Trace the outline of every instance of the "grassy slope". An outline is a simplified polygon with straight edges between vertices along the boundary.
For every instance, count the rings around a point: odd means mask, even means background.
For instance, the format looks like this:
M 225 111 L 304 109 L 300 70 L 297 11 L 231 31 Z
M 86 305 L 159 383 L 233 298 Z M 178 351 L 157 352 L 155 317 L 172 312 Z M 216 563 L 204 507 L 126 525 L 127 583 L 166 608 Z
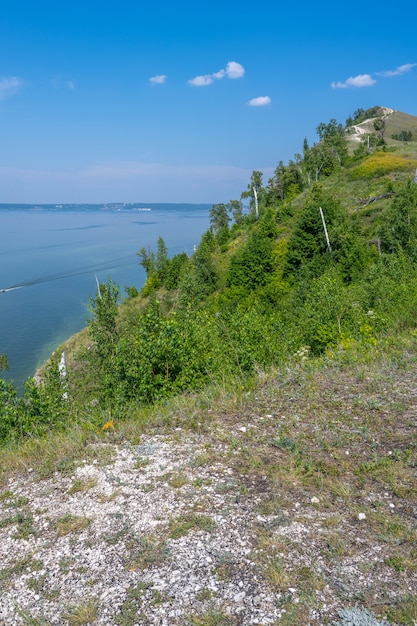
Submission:
M 0 463 L 1 477 L 0 497 L 7 492 L 7 481 L 13 475 L 25 481 L 73 475 L 75 466 L 88 456 L 89 445 L 102 441 L 110 450 L 114 446 L 136 445 L 145 433 L 185 442 L 196 437 L 205 451 L 199 461 L 215 482 L 220 463 L 228 471 L 237 502 L 246 509 L 251 524 L 252 558 L 266 587 L 273 590 L 286 612 L 279 624 L 331 624 L 340 608 L 358 605 L 380 616 L 388 616 L 393 624 L 412 624 L 417 617 L 416 483 L 417 451 L 415 432 L 417 421 L 417 353 L 414 333 L 359 353 L 336 352 L 316 361 L 294 360 L 285 371 L 262 373 L 252 389 L 231 388 L 211 389 L 193 396 L 183 396 L 163 405 L 140 412 L 129 420 L 116 422 L 111 432 L 92 432 L 79 427 L 65 435 L 57 435 L 45 442 L 29 442 L 19 450 L 4 454 Z M 213 622 L 195 621 L 203 626 Z M 30 502 L 25 504 L 25 520 Z M 238 624 L 231 619 L 221 623 Z

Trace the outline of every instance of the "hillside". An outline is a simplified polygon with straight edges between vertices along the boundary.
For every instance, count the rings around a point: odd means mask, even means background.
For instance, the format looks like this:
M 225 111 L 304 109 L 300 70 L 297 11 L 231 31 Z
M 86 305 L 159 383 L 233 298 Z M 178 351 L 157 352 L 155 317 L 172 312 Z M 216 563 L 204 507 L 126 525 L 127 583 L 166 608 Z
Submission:
M 211 225 L 192 256 L 170 255 L 161 237 L 153 250 L 137 251 L 148 278 L 141 291 L 130 287 L 121 305 L 121 288 L 110 279 L 90 297 L 88 327 L 56 352 L 19 399 L 12 385 L 0 380 L 0 578 L 3 589 L 0 624 L 231 626 L 258 624 L 357 626 L 415 624 L 417 620 L 416 356 L 417 260 L 417 148 L 412 117 L 377 106 L 367 111 L 357 110 L 347 126 L 334 121 L 318 124 L 318 142 L 278 166 L 267 183 L 256 170 L 241 198 L 211 207 Z M 352 126 L 361 127 L 364 140 L 348 142 Z M 68 354 L 66 376 L 59 366 L 62 350 Z M 411 137 L 409 141 L 387 139 L 388 133 Z M 374 120 L 384 117 L 384 127 L 375 128 Z
M 386 107 L 375 107 L 377 115 L 372 116 L 356 124 L 348 125 L 346 130 L 348 139 L 355 143 L 359 143 L 361 139 L 365 134 L 375 133 L 374 124 L 375 120 L 381 119 L 385 122 L 384 136 L 388 145 L 397 146 L 401 142 L 401 138 L 394 139 L 393 135 L 399 136 L 401 132 L 411 132 L 412 136 L 408 141 L 417 141 L 417 117 Z
M 16 465 L 1 493 L 1 576 L 3 593 L 0 620 L 4 624 L 231 624 L 383 624 L 412 624 L 417 617 L 416 490 L 416 355 L 414 338 L 383 351 L 359 355 L 346 365 L 343 352 L 316 364 L 300 361 L 284 372 L 274 372 L 246 393 L 224 389 L 209 395 L 190 397 L 153 409 L 145 422 L 119 422 L 92 437 L 80 432 L 63 445 L 62 440 L 52 441 L 47 455 L 34 446 Z M 380 619 L 366 617 L 365 609 Z

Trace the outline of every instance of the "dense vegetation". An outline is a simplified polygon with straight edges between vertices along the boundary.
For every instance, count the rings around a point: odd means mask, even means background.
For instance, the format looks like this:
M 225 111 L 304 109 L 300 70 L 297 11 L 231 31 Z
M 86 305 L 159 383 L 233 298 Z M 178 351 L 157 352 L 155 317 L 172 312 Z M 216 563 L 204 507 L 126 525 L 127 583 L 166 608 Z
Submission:
M 317 126 L 318 142 L 311 147 L 305 139 L 302 152 L 286 165 L 281 161 L 266 184 L 260 171 L 255 171 L 241 198 L 211 207 L 211 226 L 190 259 L 184 252 L 171 258 L 162 237 L 157 241 L 155 251 L 140 249 L 137 259 L 148 275 L 142 291 L 126 286 L 127 297 L 120 307 L 120 287 L 109 278 L 89 300 L 90 317 L 83 347 L 69 357 L 67 374 L 64 378 L 58 367 L 60 352 L 44 367 L 40 386 L 30 379 L 21 398 L 12 384 L 0 379 L 0 440 L 4 446 L 28 437 L 40 436 L 80 420 L 101 427 L 110 417 L 131 415 L 139 407 L 178 393 L 201 388 L 213 380 L 236 379 L 243 384 L 257 371 L 285 365 L 288 360 L 377 342 L 387 335 L 414 326 L 417 301 L 417 185 L 413 180 L 417 156 L 410 148 L 398 145 L 398 141 L 413 138 L 407 128 L 401 130 L 390 144 L 385 140 L 385 121 L 378 106 L 367 111 L 359 110 L 347 122 L 347 126 L 375 116 L 374 132 L 364 136 L 352 149 L 344 126 L 333 119 Z M 0 367 L 8 366 L 4 357 Z

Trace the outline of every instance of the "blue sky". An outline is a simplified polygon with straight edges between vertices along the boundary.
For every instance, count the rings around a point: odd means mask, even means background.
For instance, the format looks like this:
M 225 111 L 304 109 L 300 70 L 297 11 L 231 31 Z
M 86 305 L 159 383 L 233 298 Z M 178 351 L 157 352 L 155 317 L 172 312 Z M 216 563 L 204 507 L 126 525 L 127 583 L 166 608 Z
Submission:
M 280 160 L 286 162 L 302 149 L 304 136 L 314 144 L 318 124 L 335 118 L 342 123 L 357 109 L 381 104 L 417 116 L 417 47 L 414 34 L 417 6 L 409 0 L 397 5 L 383 1 L 369 6 L 316 2 L 281 3 L 276 0 L 261 3 L 212 0 L 204 3 L 185 0 L 170 1 L 42 0 L 35 1 L 3 0 L 0 24 L 0 203 L 141 202 L 225 202 L 238 197 L 247 188 L 252 170 L 263 170 L 265 184 Z

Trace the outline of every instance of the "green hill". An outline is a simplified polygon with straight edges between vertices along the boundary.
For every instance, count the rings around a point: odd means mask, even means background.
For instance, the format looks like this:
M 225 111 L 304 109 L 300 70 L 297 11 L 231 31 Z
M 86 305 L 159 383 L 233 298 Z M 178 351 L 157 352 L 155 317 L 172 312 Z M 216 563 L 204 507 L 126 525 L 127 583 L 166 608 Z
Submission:
M 161 237 L 154 250 L 138 250 L 138 258 L 148 278 L 140 292 L 130 287 L 122 304 L 120 287 L 109 279 L 90 299 L 89 327 L 56 352 L 42 370 L 39 382 L 29 381 L 22 399 L 8 382 L 0 381 L 0 486 L 0 544 L 9 546 L 0 577 L 5 589 L 3 602 L 9 623 L 73 623 L 166 623 L 202 625 L 259 623 L 276 624 L 368 624 L 415 624 L 417 619 L 416 486 L 417 449 L 415 438 L 417 267 L 417 147 L 414 134 L 417 118 L 380 107 L 355 112 L 346 126 L 333 119 L 317 126 L 318 141 L 311 147 L 305 139 L 301 152 L 286 164 L 280 162 L 268 182 L 255 170 L 240 198 L 211 207 L 211 224 L 193 255 L 170 255 Z M 111 602 L 108 588 L 115 589 L 115 571 L 121 583 L 117 602 Z M 68 356 L 66 377 L 58 367 L 63 348 Z M 93 554 L 101 554 L 106 565 L 101 569 Z M 32 593 L 15 594 L 26 585 Z M 190 579 L 186 589 L 176 583 Z

